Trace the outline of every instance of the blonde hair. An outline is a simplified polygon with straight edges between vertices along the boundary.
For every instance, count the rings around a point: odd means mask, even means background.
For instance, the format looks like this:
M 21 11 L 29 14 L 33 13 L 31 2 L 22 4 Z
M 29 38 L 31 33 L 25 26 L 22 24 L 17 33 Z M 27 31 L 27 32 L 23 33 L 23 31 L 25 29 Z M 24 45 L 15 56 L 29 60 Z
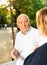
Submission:
M 43 34 L 47 35 L 47 7 L 45 7 L 43 8 L 38 11 L 37 10 L 36 16 L 36 20 L 38 29 L 41 28 L 41 30 L 43 33 Z

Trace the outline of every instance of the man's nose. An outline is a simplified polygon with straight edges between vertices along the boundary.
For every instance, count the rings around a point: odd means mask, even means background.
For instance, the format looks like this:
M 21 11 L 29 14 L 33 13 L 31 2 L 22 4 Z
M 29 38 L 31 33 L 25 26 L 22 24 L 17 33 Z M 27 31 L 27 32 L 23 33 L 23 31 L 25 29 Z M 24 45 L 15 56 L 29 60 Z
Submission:
M 25 22 L 24 21 L 23 26 L 26 26 Z

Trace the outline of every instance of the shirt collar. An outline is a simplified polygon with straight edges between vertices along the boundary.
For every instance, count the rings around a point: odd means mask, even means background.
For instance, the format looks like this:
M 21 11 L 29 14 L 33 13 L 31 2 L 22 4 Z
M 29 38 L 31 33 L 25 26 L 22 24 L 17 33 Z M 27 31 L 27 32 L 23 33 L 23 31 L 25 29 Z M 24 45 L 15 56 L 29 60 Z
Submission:
M 28 35 L 30 32 L 32 28 L 31 25 L 28 31 L 27 31 L 25 35 Z M 22 32 L 20 33 L 23 35 L 24 35 Z

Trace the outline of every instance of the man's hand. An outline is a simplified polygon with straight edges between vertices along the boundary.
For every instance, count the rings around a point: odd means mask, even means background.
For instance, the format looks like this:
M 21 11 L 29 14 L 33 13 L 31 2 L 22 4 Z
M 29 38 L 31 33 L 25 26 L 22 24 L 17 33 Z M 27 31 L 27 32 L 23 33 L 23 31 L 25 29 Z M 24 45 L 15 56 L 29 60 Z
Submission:
M 35 46 L 34 50 L 38 49 L 39 47 L 39 45 Z
M 19 54 L 18 50 L 17 50 L 14 48 L 11 53 L 11 55 L 13 59 L 17 59 L 18 58 L 18 54 Z

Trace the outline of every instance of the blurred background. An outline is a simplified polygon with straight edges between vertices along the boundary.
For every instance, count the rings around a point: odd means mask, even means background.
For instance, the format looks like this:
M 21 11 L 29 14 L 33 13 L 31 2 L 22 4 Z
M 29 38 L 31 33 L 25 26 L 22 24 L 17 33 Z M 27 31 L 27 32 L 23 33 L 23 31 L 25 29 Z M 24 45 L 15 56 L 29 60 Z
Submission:
M 32 26 L 36 28 L 36 20 L 35 19 L 36 15 L 36 11 L 40 10 L 39 9 L 44 7 L 47 6 L 47 0 L 0 0 L 0 64 L 13 60 L 12 59 L 10 54 L 12 49 L 13 49 L 15 42 L 15 37 L 17 32 L 18 32 L 16 24 L 16 19 L 19 14 L 23 13 L 28 15 L 31 21 L 30 22 Z

